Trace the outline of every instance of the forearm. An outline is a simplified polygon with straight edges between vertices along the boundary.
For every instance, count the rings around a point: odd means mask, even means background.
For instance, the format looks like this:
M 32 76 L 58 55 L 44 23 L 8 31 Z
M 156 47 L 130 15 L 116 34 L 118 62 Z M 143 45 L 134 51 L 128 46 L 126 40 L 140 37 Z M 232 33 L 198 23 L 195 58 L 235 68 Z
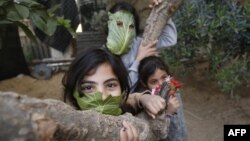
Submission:
M 158 49 L 162 48 L 166 48 L 174 45 L 177 43 L 177 31 L 175 25 L 172 20 L 171 18 L 170 18 L 165 27 L 161 35 L 160 35 L 158 43 L 157 42 L 157 47 Z
M 145 110 L 147 110 L 146 109 L 143 104 L 144 103 L 141 103 L 145 97 L 143 96 L 153 96 L 151 95 L 146 95 L 142 93 L 132 93 L 134 94 L 130 94 L 129 96 L 126 104 L 130 105 L 136 112 L 136 116 L 139 118 L 143 119 L 148 122 L 153 131 L 153 132 L 158 138 L 159 139 L 165 139 L 167 136 L 169 131 L 170 121 L 171 115 L 168 114 L 164 111 L 160 114 L 157 115 L 155 119 L 154 119 L 148 115 Z M 149 99 L 148 97 L 147 99 Z
M 170 122 L 170 118 L 172 117 L 165 115 L 167 114 L 163 113 L 160 115 L 159 115 L 154 119 L 153 119 L 145 112 L 143 111 L 138 114 L 135 116 L 141 119 L 143 119 L 147 122 L 148 122 L 154 134 L 157 136 L 158 140 L 163 140 L 167 138 L 169 132 Z
M 132 93 L 134 94 L 130 94 L 127 100 L 126 104 L 130 105 L 134 110 L 135 112 L 135 114 L 140 112 L 142 108 L 139 104 L 140 100 L 139 102 L 140 97 L 144 94 L 140 93 Z
M 130 84 L 131 88 L 133 88 L 137 82 L 138 80 L 138 70 L 139 62 L 135 61 L 133 63 L 128 70 L 130 80 Z

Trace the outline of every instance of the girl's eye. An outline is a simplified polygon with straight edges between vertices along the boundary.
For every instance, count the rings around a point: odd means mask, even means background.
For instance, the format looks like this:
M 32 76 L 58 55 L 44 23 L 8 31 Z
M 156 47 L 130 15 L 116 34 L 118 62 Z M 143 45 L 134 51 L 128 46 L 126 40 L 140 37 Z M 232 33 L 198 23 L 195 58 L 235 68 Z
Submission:
M 131 25 L 129 25 L 129 29 L 134 29 L 135 27 L 133 24 Z
M 157 84 L 157 81 L 156 80 L 152 80 L 151 82 L 150 80 L 151 85 L 153 85 Z
M 116 87 L 117 85 L 113 83 L 108 84 L 106 85 L 111 88 L 112 87 Z
M 123 22 L 121 21 L 117 21 L 117 25 L 118 27 L 122 27 L 123 26 Z
M 162 80 L 165 80 L 167 77 L 167 75 L 163 75 L 162 78 Z
M 90 85 L 82 85 L 81 87 L 81 91 L 84 93 L 93 93 L 95 91 L 94 86 Z
M 109 83 L 106 85 L 108 89 L 112 90 L 118 87 L 118 84 L 114 83 Z

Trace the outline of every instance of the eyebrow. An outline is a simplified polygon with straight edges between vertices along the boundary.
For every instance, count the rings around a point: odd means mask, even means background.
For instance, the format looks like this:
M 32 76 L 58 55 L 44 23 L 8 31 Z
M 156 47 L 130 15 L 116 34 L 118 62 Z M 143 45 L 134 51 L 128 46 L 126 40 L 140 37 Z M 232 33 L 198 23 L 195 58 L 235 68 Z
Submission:
M 156 81 L 158 80 L 156 79 L 150 79 L 149 82 Z
M 92 81 L 82 81 L 81 84 L 89 83 L 92 84 L 96 84 L 96 82 Z
M 103 83 L 107 83 L 111 81 L 115 81 L 119 82 L 117 78 L 112 78 L 107 80 Z
M 110 78 L 112 79 L 109 79 L 103 82 L 106 83 L 107 83 L 111 81 L 115 81 L 119 82 L 118 79 L 114 78 Z M 92 81 L 82 81 L 82 84 L 88 83 L 91 84 L 96 84 L 96 82 Z

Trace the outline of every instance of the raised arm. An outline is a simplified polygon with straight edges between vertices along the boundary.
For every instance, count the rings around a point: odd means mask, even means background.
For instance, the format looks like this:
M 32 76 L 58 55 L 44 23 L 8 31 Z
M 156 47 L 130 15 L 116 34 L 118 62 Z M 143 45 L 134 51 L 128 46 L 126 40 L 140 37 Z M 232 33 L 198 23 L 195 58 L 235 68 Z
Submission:
M 176 44 L 177 42 L 177 31 L 174 23 L 171 18 L 170 18 L 167 23 L 158 40 L 157 46 L 156 44 L 157 49 L 163 48 L 167 48 L 172 46 Z

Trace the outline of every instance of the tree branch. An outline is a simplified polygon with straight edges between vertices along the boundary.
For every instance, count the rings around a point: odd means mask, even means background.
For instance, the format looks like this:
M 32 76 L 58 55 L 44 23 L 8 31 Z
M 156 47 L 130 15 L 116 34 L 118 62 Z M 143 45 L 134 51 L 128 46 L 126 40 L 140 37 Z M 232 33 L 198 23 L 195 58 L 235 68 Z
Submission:
M 180 6 L 182 4 L 183 0 L 163 0 L 163 2 L 159 5 L 153 8 L 149 16 L 146 21 L 146 25 L 144 30 L 143 37 L 142 45 L 145 46 L 149 44 L 151 42 L 157 40 L 160 36 L 164 28 L 167 23 L 168 19 L 175 13 Z
M 65 141 L 80 140 L 91 141 L 95 140 L 110 141 L 110 140 L 115 141 L 119 140 L 119 132 L 122 127 L 122 121 L 125 120 L 130 122 L 139 130 L 139 139 L 142 141 L 154 141 L 167 136 L 169 121 L 164 117 L 160 118 L 157 120 L 153 120 L 149 118 L 145 120 L 137 118 L 128 113 L 120 116 L 116 116 L 104 115 L 94 111 L 79 111 L 60 101 L 49 99 L 43 100 L 19 95 L 12 92 L 0 92 L 0 131 L 0 140 L 15 140 L 50 141 L 48 140 L 57 141 L 61 140 Z

